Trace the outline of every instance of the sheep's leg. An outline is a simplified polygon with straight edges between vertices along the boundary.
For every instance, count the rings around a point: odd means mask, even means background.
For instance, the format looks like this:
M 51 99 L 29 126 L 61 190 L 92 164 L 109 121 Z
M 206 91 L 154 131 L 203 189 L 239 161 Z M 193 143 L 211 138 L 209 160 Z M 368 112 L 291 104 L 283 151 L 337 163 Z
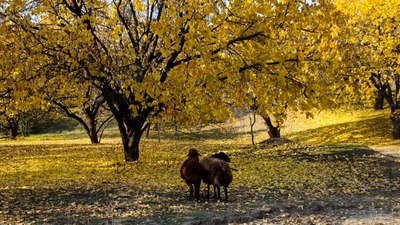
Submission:
M 225 202 L 228 202 L 228 197 L 227 186 L 224 186 L 225 198 Z
M 210 184 L 207 184 L 207 197 L 209 200 L 210 196 Z
M 214 185 L 213 184 L 214 194 L 213 198 L 217 198 L 217 187 L 218 186 Z
M 220 187 L 216 185 L 215 188 L 216 186 L 217 194 L 216 192 L 217 196 L 216 195 L 217 199 L 221 199 L 220 192 Z M 214 192 L 215 192 L 215 191 L 214 190 Z
M 193 185 L 192 184 L 188 184 L 188 185 L 190 189 L 189 201 L 190 200 L 191 200 L 193 196 Z
M 200 188 L 201 180 L 199 180 L 199 181 L 195 183 L 195 196 L 198 201 L 199 201 L 199 196 Z

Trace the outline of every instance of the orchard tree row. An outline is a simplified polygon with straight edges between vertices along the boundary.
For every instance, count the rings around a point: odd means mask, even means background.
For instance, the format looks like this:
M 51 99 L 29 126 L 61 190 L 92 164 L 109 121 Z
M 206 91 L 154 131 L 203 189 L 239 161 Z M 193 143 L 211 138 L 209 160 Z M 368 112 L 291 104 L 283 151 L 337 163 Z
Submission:
M 400 103 L 398 105 L 400 48 L 400 3 L 395 0 L 330 1 L 282 0 L 129 0 L 2 0 L 0 6 L 0 113 L 2 117 L 12 120 L 33 110 L 57 106 L 67 115 L 81 121 L 94 143 L 98 132 L 110 118 L 102 112 L 104 106 L 116 121 L 121 135 L 126 162 L 139 160 L 139 143 L 144 132 L 152 123 L 171 121 L 180 124 L 191 125 L 223 121 L 232 116 L 232 109 L 250 108 L 263 117 L 270 130 L 270 136 L 280 136 L 279 128 L 285 119 L 287 110 L 307 113 L 316 108 L 323 109 L 352 104 L 366 104 L 377 98 L 377 106 L 384 100 L 389 104 L 393 123 L 393 137 L 400 138 Z M 102 123 L 97 118 L 103 114 Z

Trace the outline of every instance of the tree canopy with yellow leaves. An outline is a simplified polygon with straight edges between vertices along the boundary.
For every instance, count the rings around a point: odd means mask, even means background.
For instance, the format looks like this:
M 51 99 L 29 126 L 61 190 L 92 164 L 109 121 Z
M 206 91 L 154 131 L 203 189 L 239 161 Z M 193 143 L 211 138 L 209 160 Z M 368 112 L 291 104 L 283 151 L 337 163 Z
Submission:
M 285 119 L 287 110 L 308 112 L 315 108 L 329 108 L 338 103 L 343 104 L 348 96 L 358 96 L 358 81 L 350 76 L 344 68 L 347 63 L 348 49 L 349 36 L 343 37 L 342 33 L 348 34 L 350 25 L 346 20 L 353 6 L 340 7 L 327 0 L 310 2 L 303 0 L 284 1 L 280 0 L 247 1 L 239 0 L 170 0 L 139 0 L 135 1 L 115 0 L 67 0 L 49 1 L 16 0 L 3 2 L 1 6 L 2 33 L 7 32 L 6 27 L 14 26 L 28 38 L 31 44 L 17 49 L 29 54 L 37 68 L 34 70 L 35 78 L 41 80 L 55 79 L 59 82 L 58 87 L 69 88 L 71 80 L 78 80 L 100 91 L 118 124 L 124 148 L 125 161 L 139 160 L 139 143 L 143 133 L 157 117 L 167 120 L 174 118 L 188 124 L 225 120 L 230 114 L 232 108 L 255 106 L 257 113 L 266 118 L 272 117 L 278 125 Z M 42 82 L 34 82 L 28 88 L 36 88 Z
M 8 131 L 10 138 L 15 139 L 17 136 L 18 128 L 24 120 L 33 119 L 39 116 L 38 113 L 47 109 L 47 105 L 40 95 L 43 90 L 44 80 L 37 77 L 35 72 L 40 66 L 36 61 L 42 57 L 29 54 L 29 50 L 34 46 L 31 37 L 24 32 L 20 30 L 18 26 L 14 24 L 10 24 L 8 20 L 0 20 L 0 109 L 0 128 Z
M 336 0 L 337 8 L 346 16 L 346 26 L 341 28 L 342 41 L 344 44 L 341 49 L 342 54 L 347 59 L 343 67 L 342 73 L 346 73 L 353 82 L 357 83 L 357 87 L 361 93 L 368 93 L 375 92 L 376 98 L 375 108 L 379 109 L 383 109 L 383 99 L 387 102 L 391 111 L 391 118 L 393 126 L 392 133 L 393 138 L 400 139 L 400 103 L 399 99 L 400 85 L 400 69 L 399 65 L 400 61 L 400 2 L 395 0 L 372 0 L 348 1 Z M 369 97 L 374 96 L 374 94 L 368 94 L 364 97 Z

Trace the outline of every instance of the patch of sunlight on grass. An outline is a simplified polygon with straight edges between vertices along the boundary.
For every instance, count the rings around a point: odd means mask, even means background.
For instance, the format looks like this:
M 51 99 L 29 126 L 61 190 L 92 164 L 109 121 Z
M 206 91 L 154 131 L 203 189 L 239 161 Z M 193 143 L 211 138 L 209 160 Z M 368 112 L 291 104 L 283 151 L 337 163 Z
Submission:
M 389 110 L 358 109 L 350 110 L 339 109 L 333 110 L 317 111 L 313 112 L 314 118 L 306 118 L 305 114 L 300 114 L 293 112 L 288 112 L 288 117 L 281 129 L 281 136 L 297 142 L 311 144 L 348 143 L 352 143 L 363 144 L 371 146 L 382 146 L 399 145 L 400 141 L 391 139 L 391 122 L 389 118 L 390 114 Z M 215 138 L 211 135 L 203 139 L 204 143 L 218 145 L 217 139 L 223 140 L 225 144 L 229 144 L 252 145 L 251 138 L 249 120 L 248 115 L 241 118 L 236 119 L 229 134 L 217 134 Z M 255 143 L 258 143 L 269 138 L 267 128 L 261 117 L 257 117 L 256 123 L 254 129 Z
M 114 171 L 113 165 L 122 152 L 118 146 L 108 144 L 94 145 L 79 144 L 79 142 L 57 141 L 52 140 L 43 142 L 31 141 L 14 141 L 13 145 L 3 144 L 0 147 L 0 153 L 3 159 L 0 163 L 0 174 L 4 175 L 1 186 L 17 187 L 26 186 L 50 186 L 65 185 L 78 182 L 89 183 L 99 183 L 112 179 L 112 175 Z
M 343 124 L 351 122 L 360 121 L 367 119 L 385 116 L 389 117 L 389 114 L 385 111 L 378 111 L 371 109 L 367 109 L 355 110 L 351 111 L 340 109 L 336 109 L 338 110 L 318 111 L 313 112 L 314 118 L 306 118 L 306 116 L 302 114 L 298 115 L 290 113 L 287 120 L 284 125 L 284 130 L 289 133 L 293 132 L 297 132 L 324 127 L 332 125 L 336 125 Z
M 286 122 L 282 130 L 283 136 L 295 141 L 304 143 L 313 144 L 344 143 L 354 143 L 363 144 L 371 146 L 379 146 L 396 145 L 400 144 L 400 140 L 393 140 L 391 137 L 391 124 L 388 110 L 382 110 L 378 111 L 371 109 L 357 109 L 359 110 L 347 111 L 343 110 L 327 111 L 323 111 L 314 113 L 314 118 L 307 119 L 305 116 L 294 116 L 289 118 Z

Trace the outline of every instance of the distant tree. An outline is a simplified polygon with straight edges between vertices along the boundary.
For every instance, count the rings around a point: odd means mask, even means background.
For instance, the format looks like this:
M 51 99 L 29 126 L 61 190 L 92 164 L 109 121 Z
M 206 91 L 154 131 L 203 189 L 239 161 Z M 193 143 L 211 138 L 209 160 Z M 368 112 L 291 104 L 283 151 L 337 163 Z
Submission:
M 37 64 L 37 58 L 24 49 L 31 49 L 33 43 L 31 39 L 21 31 L 17 25 L 8 23 L 7 19 L 2 19 L 0 25 L 0 103 L 0 128 L 7 131 L 11 139 L 15 139 L 20 132 L 19 129 L 34 119 L 41 115 L 47 110 L 48 106 L 47 102 L 40 98 L 43 90 L 42 82 L 37 79 L 35 71 L 41 66 Z M 27 134 L 27 130 L 23 130 L 23 134 Z
M 51 92 L 48 96 L 49 101 L 56 106 L 64 115 L 77 121 L 82 126 L 89 137 L 92 144 L 96 144 L 100 143 L 104 131 L 107 125 L 113 118 L 113 116 L 107 108 L 105 104 L 105 100 L 100 91 L 93 87 L 76 83 L 75 85 L 70 84 L 70 85 L 57 88 L 50 88 Z
M 0 128 L 6 133 L 8 133 L 9 138 L 12 139 L 16 139 L 18 134 L 19 120 L 19 118 L 18 117 L 14 118 L 16 117 L 12 118 L 4 118 L 3 122 L 0 122 Z
M 263 118 L 265 124 L 268 128 L 268 133 L 271 138 L 281 136 L 280 130 L 286 119 L 288 110 L 303 113 L 309 116 L 314 109 L 330 109 L 343 103 L 343 99 L 338 96 L 338 92 L 346 93 L 343 87 L 349 85 L 339 72 L 341 65 L 341 53 L 332 47 L 339 42 L 339 37 L 334 35 L 337 29 L 342 26 L 343 15 L 336 10 L 335 6 L 328 1 L 322 1 L 317 4 L 300 3 L 299 5 L 293 4 L 279 4 L 267 11 L 256 14 L 260 17 L 267 17 L 272 14 L 279 18 L 268 24 L 270 32 L 268 41 L 258 39 L 250 44 L 242 46 L 240 52 L 253 51 L 245 55 L 250 57 L 239 59 L 251 69 L 240 70 L 241 78 L 236 80 L 232 85 L 235 90 L 235 101 L 236 107 L 241 108 L 251 107 L 259 115 Z
M 400 69 L 399 65 L 400 51 L 399 25 L 400 17 L 399 13 L 400 9 L 400 1 L 392 1 L 367 0 L 365 1 L 337 1 L 338 8 L 348 16 L 346 26 L 342 28 L 341 38 L 346 44 L 343 53 L 345 59 L 343 72 L 348 74 L 348 79 L 352 81 L 356 90 L 364 90 L 364 100 L 368 100 L 368 97 L 375 96 L 375 109 L 382 109 L 384 99 L 389 107 L 391 114 L 390 118 L 392 122 L 392 136 L 396 139 L 400 139 L 400 106 L 399 93 L 400 89 L 399 80 Z

